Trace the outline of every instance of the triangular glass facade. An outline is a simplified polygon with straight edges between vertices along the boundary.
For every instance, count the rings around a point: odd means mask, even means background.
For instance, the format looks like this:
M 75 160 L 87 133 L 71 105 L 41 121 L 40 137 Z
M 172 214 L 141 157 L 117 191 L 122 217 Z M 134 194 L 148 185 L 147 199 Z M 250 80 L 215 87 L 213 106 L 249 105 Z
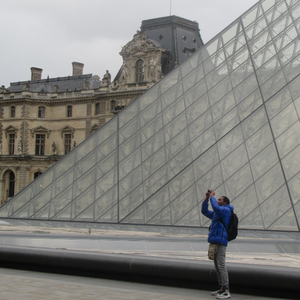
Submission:
M 17 218 L 137 224 L 145 224 L 206 227 L 210 221 L 199 213 L 206 189 L 214 187 L 217 195 L 228 195 L 240 220 L 240 228 L 270 230 L 299 231 L 300 219 L 300 46 L 300 2 L 295 0 L 265 0 L 259 2 L 186 61 L 149 90 L 46 172 L 0 208 L 0 217 Z

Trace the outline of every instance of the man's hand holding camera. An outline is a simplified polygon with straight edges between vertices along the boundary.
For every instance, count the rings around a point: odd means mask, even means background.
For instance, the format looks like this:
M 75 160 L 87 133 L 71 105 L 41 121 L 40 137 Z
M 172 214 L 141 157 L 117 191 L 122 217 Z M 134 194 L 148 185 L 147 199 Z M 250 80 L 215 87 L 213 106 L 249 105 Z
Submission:
M 215 194 L 216 193 L 212 190 L 208 190 L 205 195 L 206 195 L 206 197 L 205 201 L 207 201 L 208 202 L 210 197 L 214 196 Z

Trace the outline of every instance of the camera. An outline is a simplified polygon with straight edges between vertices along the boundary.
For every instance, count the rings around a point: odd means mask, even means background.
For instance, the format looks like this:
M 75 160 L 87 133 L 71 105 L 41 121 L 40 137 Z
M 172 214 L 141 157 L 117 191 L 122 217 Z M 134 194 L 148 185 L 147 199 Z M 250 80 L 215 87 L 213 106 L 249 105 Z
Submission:
M 208 192 L 210 195 L 212 191 L 210 190 L 208 190 Z

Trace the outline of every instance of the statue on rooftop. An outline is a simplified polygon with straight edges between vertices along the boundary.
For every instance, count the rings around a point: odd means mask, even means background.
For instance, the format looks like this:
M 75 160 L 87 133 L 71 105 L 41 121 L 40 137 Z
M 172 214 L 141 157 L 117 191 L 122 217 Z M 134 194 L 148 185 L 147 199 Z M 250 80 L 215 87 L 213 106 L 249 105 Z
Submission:
M 104 87 L 108 87 L 111 82 L 111 75 L 107 69 L 106 72 L 103 77 L 101 82 L 101 86 Z

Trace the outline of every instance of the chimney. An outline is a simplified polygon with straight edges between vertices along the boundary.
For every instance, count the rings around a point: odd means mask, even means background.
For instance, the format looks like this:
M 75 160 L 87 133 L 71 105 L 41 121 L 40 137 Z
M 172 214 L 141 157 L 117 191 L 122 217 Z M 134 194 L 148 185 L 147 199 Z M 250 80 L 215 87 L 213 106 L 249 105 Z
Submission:
M 72 62 L 73 70 L 73 74 L 71 75 L 75 76 L 77 75 L 81 75 L 83 74 L 83 70 L 84 64 L 77 62 Z
M 40 80 L 41 78 L 43 69 L 38 68 L 34 67 L 31 67 L 31 80 Z

